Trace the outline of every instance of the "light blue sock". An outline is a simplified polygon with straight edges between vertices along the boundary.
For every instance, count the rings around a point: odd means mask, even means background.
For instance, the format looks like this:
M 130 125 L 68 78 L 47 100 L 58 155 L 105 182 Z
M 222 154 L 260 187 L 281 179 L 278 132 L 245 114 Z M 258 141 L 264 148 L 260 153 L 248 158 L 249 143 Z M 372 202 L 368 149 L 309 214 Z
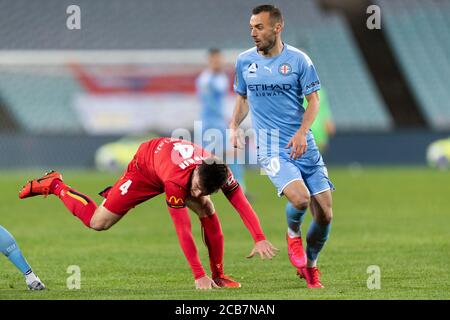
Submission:
M 234 164 L 229 164 L 229 166 L 235 178 L 244 191 L 246 190 L 246 187 L 244 179 L 244 170 L 245 172 L 244 165 L 242 164 L 236 164 L 232 163 Z
M 19 270 L 25 275 L 31 273 L 31 268 L 22 254 L 14 238 L 5 228 L 0 225 L 0 250 Z
M 309 228 L 307 236 L 307 245 L 306 252 L 308 260 L 312 261 L 316 261 L 318 257 L 319 253 L 323 247 L 329 236 L 330 231 L 331 227 L 331 223 L 327 225 L 322 225 L 318 224 L 314 219 Z
M 299 210 L 294 207 L 289 201 L 286 205 L 286 217 L 290 235 L 296 235 L 301 236 L 301 232 L 300 227 L 302 222 L 303 222 L 306 211 L 306 209 L 302 210 Z

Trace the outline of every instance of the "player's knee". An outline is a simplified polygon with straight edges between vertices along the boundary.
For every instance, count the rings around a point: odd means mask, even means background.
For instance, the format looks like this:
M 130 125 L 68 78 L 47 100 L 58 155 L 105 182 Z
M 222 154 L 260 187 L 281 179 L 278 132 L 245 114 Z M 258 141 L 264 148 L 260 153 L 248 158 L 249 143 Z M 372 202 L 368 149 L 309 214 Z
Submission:
M 104 230 L 102 225 L 100 223 L 96 222 L 91 222 L 90 224 L 90 228 L 95 231 L 102 231 Z
M 298 210 L 306 210 L 308 207 L 310 203 L 310 196 L 307 194 L 303 195 L 299 195 L 292 199 L 290 201 L 294 207 Z
M 321 225 L 327 225 L 331 223 L 333 218 L 332 210 L 331 207 L 329 208 L 322 208 L 322 214 L 316 218 Z
M 90 224 L 90 228 L 96 231 L 103 231 L 108 230 L 111 226 L 111 225 L 108 221 L 102 220 L 91 220 Z

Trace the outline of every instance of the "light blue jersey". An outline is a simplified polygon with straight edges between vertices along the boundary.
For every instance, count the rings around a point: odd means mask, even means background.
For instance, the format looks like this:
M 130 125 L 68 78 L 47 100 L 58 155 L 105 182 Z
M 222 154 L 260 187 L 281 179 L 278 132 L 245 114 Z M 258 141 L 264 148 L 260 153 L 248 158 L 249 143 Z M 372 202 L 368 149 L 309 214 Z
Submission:
M 286 185 L 295 180 L 304 180 L 312 195 L 320 193 L 333 187 L 328 178 L 324 162 L 315 143 L 310 129 L 307 138 L 308 147 L 306 153 L 296 160 L 290 160 L 289 155 L 290 151 L 284 148 L 300 127 L 305 110 L 302 106 L 304 97 L 320 89 L 320 81 L 310 58 L 303 52 L 291 46 L 284 44 L 282 51 L 279 55 L 272 57 L 265 57 L 259 54 L 255 47 L 240 54 L 236 63 L 236 73 L 234 85 L 234 92 L 247 97 L 254 127 L 257 134 L 258 160 L 277 188 L 280 196 Z
M 229 81 L 225 73 L 221 73 L 215 74 L 208 70 L 204 70 L 196 80 L 196 85 L 197 93 L 201 102 L 202 107 L 201 110 L 201 117 L 203 124 L 203 131 L 211 128 L 215 128 L 225 132 L 226 124 L 223 109 L 224 108 L 223 104 L 224 98 L 229 88 Z
M 263 129 L 268 131 L 269 139 L 275 143 L 279 139 L 279 146 L 283 148 L 300 127 L 304 112 L 303 103 L 304 96 L 320 89 L 320 82 L 318 76 L 311 60 L 306 54 L 295 48 L 285 44 L 281 53 L 274 57 L 267 58 L 257 53 L 256 47 L 241 53 L 238 58 L 236 65 L 236 74 L 234 86 L 235 92 L 246 97 L 250 108 L 254 128 L 258 131 Z M 259 151 L 263 152 L 267 146 L 265 139 L 265 134 L 261 133 L 258 140 Z M 270 131 L 279 129 L 279 134 Z M 271 150 L 267 150 L 270 155 Z

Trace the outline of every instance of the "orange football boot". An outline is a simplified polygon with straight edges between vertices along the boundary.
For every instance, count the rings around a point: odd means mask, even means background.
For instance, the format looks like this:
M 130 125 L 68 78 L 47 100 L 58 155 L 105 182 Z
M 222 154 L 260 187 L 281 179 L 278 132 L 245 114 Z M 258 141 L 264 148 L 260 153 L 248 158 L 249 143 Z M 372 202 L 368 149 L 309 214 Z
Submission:
M 44 198 L 48 196 L 50 192 L 50 187 L 52 183 L 56 178 L 62 181 L 62 176 L 59 172 L 53 171 L 48 172 L 50 173 L 46 173 L 42 178 L 32 180 L 27 182 L 25 186 L 23 186 L 19 193 L 19 198 L 22 199 L 39 195 L 44 195 Z
M 318 268 L 316 267 L 308 268 L 310 267 L 307 267 L 303 268 L 299 268 L 297 271 L 297 275 L 301 278 L 305 279 L 307 283 L 308 288 L 324 288 L 324 287 L 321 282 L 319 276 L 320 276 L 320 272 Z
M 287 233 L 286 235 L 287 244 L 288 250 L 288 256 L 291 263 L 294 267 L 299 268 L 297 269 L 302 268 L 306 266 L 307 260 L 306 254 L 302 244 L 302 239 L 301 237 L 297 237 L 291 238 Z
M 219 287 L 232 288 L 240 288 L 241 286 L 242 285 L 238 282 L 232 279 L 229 276 L 223 275 L 222 276 L 215 278 L 214 281 Z

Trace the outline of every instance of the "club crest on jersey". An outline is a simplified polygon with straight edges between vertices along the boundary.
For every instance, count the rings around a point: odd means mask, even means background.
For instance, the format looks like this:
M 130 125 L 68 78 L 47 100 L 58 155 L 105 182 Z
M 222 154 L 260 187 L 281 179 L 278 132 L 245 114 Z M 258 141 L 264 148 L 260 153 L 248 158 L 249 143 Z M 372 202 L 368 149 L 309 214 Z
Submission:
M 292 67 L 287 63 L 284 63 L 280 65 L 278 69 L 279 73 L 285 76 L 290 75 L 292 71 Z

